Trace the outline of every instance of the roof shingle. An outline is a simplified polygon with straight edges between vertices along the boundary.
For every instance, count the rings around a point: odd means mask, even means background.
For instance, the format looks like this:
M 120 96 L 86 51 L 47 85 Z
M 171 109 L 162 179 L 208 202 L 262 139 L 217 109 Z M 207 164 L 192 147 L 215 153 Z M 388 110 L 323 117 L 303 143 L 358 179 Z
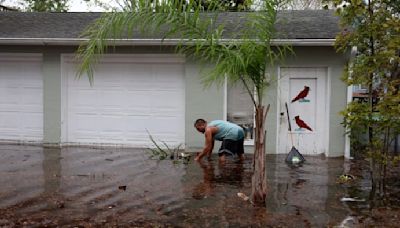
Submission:
M 30 38 L 61 38 L 74 39 L 79 38 L 83 30 L 102 14 L 89 12 L 81 13 L 44 13 L 4 12 L 0 12 L 0 39 L 13 38 L 11 39 L 21 38 L 25 39 Z M 276 38 L 283 39 L 334 39 L 339 30 L 338 21 L 338 17 L 334 15 L 334 11 L 322 10 L 302 10 L 298 11 L 279 11 L 276 26 L 278 33 Z M 228 12 L 220 15 L 219 19 L 234 25 L 242 25 L 245 12 Z M 237 31 L 235 26 L 226 26 L 226 38 L 232 38 Z M 132 38 L 139 39 L 143 37 L 139 34 L 135 33 Z M 161 38 L 161 34 L 160 36 L 150 37 L 152 38 Z

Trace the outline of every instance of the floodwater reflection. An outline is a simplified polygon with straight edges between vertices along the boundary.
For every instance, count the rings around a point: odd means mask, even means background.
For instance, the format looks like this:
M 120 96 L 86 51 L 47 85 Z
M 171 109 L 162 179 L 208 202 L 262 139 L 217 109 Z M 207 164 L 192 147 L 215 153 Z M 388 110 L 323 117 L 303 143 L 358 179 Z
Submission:
M 236 196 L 240 192 L 249 195 L 251 191 L 251 154 L 241 164 L 229 159 L 224 165 L 219 165 L 217 156 L 212 161 L 192 162 L 188 164 L 175 164 L 169 160 L 162 161 L 150 160 L 145 152 L 140 149 L 96 148 L 70 147 L 62 149 L 12 145 L 0 145 L 0 226 L 127 226 L 146 227 L 150 226 L 195 227 L 266 227 L 271 226 L 298 227 L 355 226 L 383 226 L 400 223 L 398 206 L 400 195 L 394 194 L 385 209 L 379 208 L 378 212 L 374 211 L 368 199 L 370 189 L 368 172 L 364 161 L 346 161 L 341 158 L 307 157 L 306 163 L 298 167 L 290 167 L 284 161 L 285 155 L 267 155 L 267 174 L 268 190 L 266 207 L 256 207 Z M 344 173 L 349 173 L 357 177 L 354 182 L 342 184 L 337 183 L 337 177 Z M 399 192 L 398 179 L 391 179 L 393 193 Z M 353 202 L 343 201 L 345 197 L 361 199 Z
M 42 166 L 43 170 L 44 186 L 43 197 L 47 203 L 49 208 L 63 207 L 64 203 L 61 194 L 60 196 L 61 176 L 61 148 L 43 148 L 43 162 Z
M 194 199 L 200 199 L 205 198 L 213 194 L 218 184 L 219 185 L 231 185 L 234 187 L 243 187 L 243 179 L 244 171 L 243 162 L 233 162 L 229 161 L 223 165 L 217 161 L 211 160 L 202 160 L 198 162 L 198 164 L 202 171 L 203 175 L 203 180 L 198 183 L 193 189 L 193 195 L 192 193 Z

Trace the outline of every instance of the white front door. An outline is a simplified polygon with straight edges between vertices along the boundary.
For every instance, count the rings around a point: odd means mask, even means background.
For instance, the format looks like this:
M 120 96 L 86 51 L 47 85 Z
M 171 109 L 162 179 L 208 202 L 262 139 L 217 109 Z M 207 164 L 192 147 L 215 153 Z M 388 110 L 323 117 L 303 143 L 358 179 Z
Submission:
M 184 143 L 185 104 L 184 89 L 184 70 L 183 59 L 175 56 L 167 55 L 111 55 L 104 55 L 97 65 L 94 74 L 94 84 L 91 88 L 85 75 L 80 81 L 75 78 L 77 65 L 72 56 L 64 55 L 63 62 L 65 108 L 64 125 L 64 142 L 71 144 L 115 144 L 139 147 L 151 146 L 147 130 L 159 141 L 164 141 L 170 146 L 176 146 Z
M 280 81 L 279 94 L 278 98 L 280 115 L 279 120 L 278 153 L 288 153 L 293 145 L 303 154 L 308 154 L 313 155 L 327 152 L 328 121 L 327 114 L 328 101 L 327 96 L 327 68 L 300 68 L 289 67 L 280 69 Z M 285 103 L 287 103 L 290 122 L 288 121 L 288 117 Z M 292 130 L 289 131 L 289 122 Z
M 35 141 L 39 142 L 43 140 L 43 87 L 42 64 L 42 58 L 40 54 L 0 54 L 0 140 L 7 141 L 17 141 L 28 142 Z

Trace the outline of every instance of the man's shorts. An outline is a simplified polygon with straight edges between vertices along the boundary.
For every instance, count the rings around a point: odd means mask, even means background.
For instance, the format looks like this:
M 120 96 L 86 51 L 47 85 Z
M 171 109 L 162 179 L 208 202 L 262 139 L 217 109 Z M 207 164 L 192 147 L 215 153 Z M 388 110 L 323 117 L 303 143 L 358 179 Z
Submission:
M 244 153 L 244 139 L 238 140 L 237 141 L 228 139 L 224 139 L 222 142 L 221 146 L 218 153 L 219 156 L 226 155 L 238 155 L 238 156 Z

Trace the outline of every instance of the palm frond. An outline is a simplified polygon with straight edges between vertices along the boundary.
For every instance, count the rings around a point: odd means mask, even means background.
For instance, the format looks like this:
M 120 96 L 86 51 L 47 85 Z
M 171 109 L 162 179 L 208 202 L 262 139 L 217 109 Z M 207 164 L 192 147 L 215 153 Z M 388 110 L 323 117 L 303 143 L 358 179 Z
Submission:
M 120 39 L 125 30 L 125 25 L 130 18 L 128 13 L 104 13 L 101 17 L 82 34 L 81 37 L 90 39 L 86 42 L 85 42 L 78 47 L 77 55 L 77 59 L 80 63 L 76 76 L 79 78 L 86 73 L 88 77 L 90 83 L 93 84 L 94 65 L 97 63 L 101 55 L 107 52 L 109 46 L 115 44 L 115 40 Z
M 90 40 L 79 47 L 78 56 L 81 62 L 78 72 L 78 77 L 86 73 L 91 84 L 93 82 L 94 66 L 101 55 L 107 52 L 107 46 L 114 46 L 117 39 L 131 38 L 133 34 L 138 32 L 144 36 L 149 35 L 162 35 L 162 39 L 174 38 L 179 40 L 175 50 L 187 57 L 197 59 L 201 64 L 214 65 L 211 69 L 204 72 L 203 82 L 206 87 L 216 84 L 222 86 L 226 76 L 230 82 L 242 81 L 249 85 L 254 85 L 260 102 L 268 84 L 266 77 L 267 69 L 273 67 L 276 63 L 281 61 L 291 49 L 287 46 L 275 46 L 271 43 L 275 33 L 276 10 L 280 0 L 266 0 L 261 2 L 259 11 L 248 13 L 244 19 L 245 24 L 235 36 L 234 40 L 223 40 L 227 24 L 219 19 L 220 14 L 217 10 L 221 1 L 214 0 L 206 11 L 199 3 L 201 1 L 169 0 L 157 1 L 151 4 L 144 0 L 138 0 L 134 10 L 120 12 L 106 13 L 91 26 L 83 36 Z M 249 91 L 250 96 L 255 95 Z

